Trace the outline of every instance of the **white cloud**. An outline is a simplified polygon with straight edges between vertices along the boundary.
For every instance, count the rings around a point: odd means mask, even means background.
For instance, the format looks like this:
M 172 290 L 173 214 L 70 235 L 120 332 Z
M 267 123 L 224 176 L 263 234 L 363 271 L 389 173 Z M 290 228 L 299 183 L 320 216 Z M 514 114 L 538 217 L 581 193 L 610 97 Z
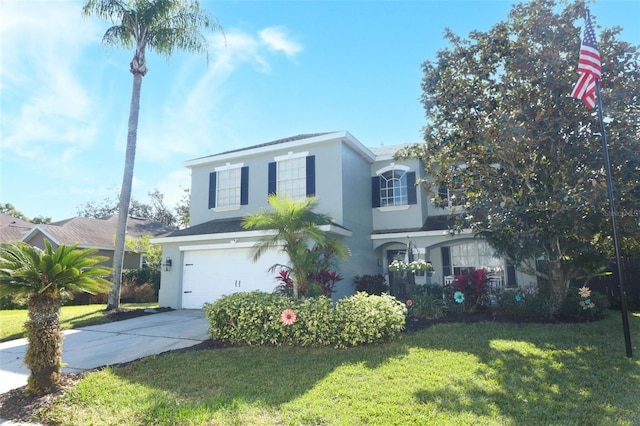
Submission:
M 293 40 L 288 39 L 286 28 L 280 26 L 278 27 L 269 27 L 264 29 L 259 33 L 261 41 L 268 47 L 276 51 L 283 51 L 290 59 L 302 51 L 302 46 Z
M 0 88 L 3 94 L 1 128 L 2 149 L 27 158 L 46 157 L 48 164 L 67 161 L 92 142 L 96 131 L 92 113 L 93 102 L 92 95 L 82 83 L 82 63 L 84 51 L 87 45 L 96 43 L 96 30 L 90 21 L 82 19 L 79 4 L 74 2 L 29 2 L 7 1 L 2 3 L 0 17 L 0 47 L 2 51 L 2 66 L 0 72 Z
M 271 64 L 278 55 L 284 53 L 287 58 L 291 60 L 302 50 L 302 46 L 289 38 L 284 27 L 268 27 L 254 34 L 235 30 L 227 31 L 225 37 L 217 33 L 210 38 L 211 62 L 206 69 L 201 58 L 190 56 L 185 56 L 179 71 L 172 81 L 167 93 L 167 98 L 162 111 L 155 113 L 153 122 L 141 122 L 139 133 L 138 151 L 141 157 L 154 161 L 177 157 L 181 161 L 199 155 L 204 155 L 227 149 L 224 145 L 215 140 L 213 135 L 227 135 L 236 132 L 235 125 L 228 117 L 234 115 L 235 96 L 227 83 L 233 73 L 243 67 L 251 67 L 259 72 L 266 73 L 271 72 Z M 247 110 L 241 113 L 245 116 L 251 112 Z

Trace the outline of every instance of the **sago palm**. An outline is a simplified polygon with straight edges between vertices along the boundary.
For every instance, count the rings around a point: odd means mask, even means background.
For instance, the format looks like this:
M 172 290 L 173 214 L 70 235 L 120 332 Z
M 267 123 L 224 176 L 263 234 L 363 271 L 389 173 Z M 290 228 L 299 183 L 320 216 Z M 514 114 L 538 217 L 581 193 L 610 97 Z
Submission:
M 113 287 L 109 297 L 107 309 L 119 308 L 122 267 L 124 255 L 126 226 L 131 196 L 133 174 L 135 159 L 142 78 L 147 73 L 146 56 L 147 47 L 168 58 L 177 49 L 193 52 L 207 53 L 208 43 L 201 29 L 218 30 L 222 28 L 202 10 L 197 1 L 177 0 L 87 0 L 83 7 L 84 16 L 93 15 L 112 22 L 113 26 L 107 29 L 102 40 L 104 44 L 121 46 L 134 49 L 133 59 L 130 63 L 130 71 L 133 75 L 133 86 L 130 107 L 125 164 L 118 211 L 119 216 L 116 237 L 113 267 Z
M 302 200 L 293 200 L 289 197 L 270 195 L 268 201 L 272 210 L 264 210 L 248 216 L 244 218 L 243 223 L 244 228 L 254 228 L 273 231 L 260 240 L 253 248 L 253 258 L 256 262 L 267 249 L 279 249 L 288 255 L 290 263 L 289 268 L 293 277 L 293 298 L 298 300 L 300 288 L 306 288 L 308 275 L 314 266 L 313 258 L 309 253 L 308 247 L 314 244 L 324 245 L 328 241 L 324 232 L 320 228 L 320 224 L 331 224 L 331 218 L 326 215 L 312 212 L 317 205 L 317 201 L 313 196 Z M 342 258 L 346 257 L 347 250 L 336 240 L 330 239 L 331 243 Z M 283 265 L 272 265 L 271 271 Z
M 110 274 L 110 268 L 97 265 L 109 258 L 102 256 L 94 256 L 96 249 L 77 249 L 76 245 L 61 245 L 54 251 L 49 241 L 45 240 L 45 251 L 22 242 L 15 242 L 0 245 L 0 297 L 11 295 L 15 299 L 28 300 L 28 320 L 25 325 L 29 344 L 24 360 L 31 373 L 28 382 L 28 391 L 39 394 L 49 392 L 59 384 L 61 364 L 62 344 L 62 336 L 59 325 L 60 308 L 63 300 L 71 298 L 73 292 L 107 293 L 111 286 L 110 282 L 102 278 Z

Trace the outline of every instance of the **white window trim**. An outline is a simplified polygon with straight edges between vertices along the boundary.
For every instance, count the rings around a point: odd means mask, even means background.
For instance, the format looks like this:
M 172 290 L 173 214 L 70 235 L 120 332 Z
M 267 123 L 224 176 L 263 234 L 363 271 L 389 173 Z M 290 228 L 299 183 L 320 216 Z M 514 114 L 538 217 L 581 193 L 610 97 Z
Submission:
M 410 167 L 402 165 L 396 165 L 395 163 L 391 163 L 390 165 L 380 169 L 375 172 L 377 176 L 380 176 L 385 173 L 389 171 L 397 170 L 401 170 L 405 172 L 405 173 L 411 171 Z
M 381 212 L 387 212 L 394 211 L 407 210 L 412 207 L 408 203 L 407 205 L 389 206 L 381 207 L 377 207 L 377 210 Z
M 223 166 L 219 166 L 213 169 L 216 173 L 229 170 L 236 169 L 240 169 L 244 167 L 244 163 L 227 163 Z M 212 210 L 215 212 L 220 212 L 240 210 L 241 206 L 240 204 L 237 205 L 225 206 L 221 207 L 214 207 Z M 219 204 L 218 195 L 218 186 L 219 182 L 216 180 L 216 186 L 215 190 L 216 198 L 216 206 Z M 241 177 L 240 178 L 240 184 L 242 184 Z
M 290 151 L 288 154 L 274 157 L 274 161 L 277 162 L 285 160 L 295 159 L 296 158 L 306 157 L 310 156 L 308 151 L 295 153 Z

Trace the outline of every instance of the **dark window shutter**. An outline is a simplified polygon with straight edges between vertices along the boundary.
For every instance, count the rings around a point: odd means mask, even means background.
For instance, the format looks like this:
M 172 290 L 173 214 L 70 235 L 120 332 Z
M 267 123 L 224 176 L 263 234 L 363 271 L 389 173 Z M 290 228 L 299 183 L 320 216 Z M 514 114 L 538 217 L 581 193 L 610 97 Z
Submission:
M 417 204 L 417 195 L 416 176 L 416 172 L 407 172 L 406 175 L 407 188 L 408 202 L 409 205 Z
M 450 254 L 450 247 L 446 246 L 442 247 L 441 246 L 441 251 L 443 272 L 443 276 L 448 276 L 452 275 L 451 263 Z
M 241 168 L 241 172 L 240 195 L 240 205 L 248 205 L 248 190 L 249 178 L 248 180 L 249 172 L 249 166 L 245 166 Z
M 507 261 L 506 276 L 506 285 L 512 287 L 518 286 L 517 285 L 516 270 L 514 265 L 512 263 L 508 262 Z
M 306 156 L 306 196 L 309 197 L 315 196 L 316 191 L 315 186 L 315 156 Z
M 277 184 L 276 177 L 276 167 L 277 163 L 275 162 L 270 162 L 268 165 L 268 195 L 275 195 L 276 193 L 276 185 Z
M 211 172 L 209 176 L 209 193 L 208 208 L 215 208 L 216 204 L 216 172 Z
M 371 178 L 372 209 L 373 208 L 380 207 L 381 203 L 380 196 L 380 178 L 379 176 L 375 176 Z

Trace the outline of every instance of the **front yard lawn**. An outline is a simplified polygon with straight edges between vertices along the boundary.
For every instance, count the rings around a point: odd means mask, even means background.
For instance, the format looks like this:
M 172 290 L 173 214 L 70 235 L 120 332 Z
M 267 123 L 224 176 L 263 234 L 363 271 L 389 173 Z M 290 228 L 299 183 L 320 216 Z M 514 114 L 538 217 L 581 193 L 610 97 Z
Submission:
M 109 318 L 104 315 L 106 304 L 95 304 L 93 305 L 63 306 L 61 311 L 60 324 L 62 329 L 70 329 L 105 323 L 109 322 Z M 28 318 L 27 309 L 21 309 L 19 310 L 0 310 L 0 342 L 12 340 L 25 337 L 24 324 Z M 143 307 L 154 307 L 158 304 L 123 304 L 122 309 L 131 309 Z
M 455 323 L 434 325 L 422 331 L 404 334 L 391 343 L 337 350 L 329 348 L 306 349 L 293 347 L 235 347 L 154 356 L 123 366 L 109 368 L 89 374 L 63 395 L 44 415 L 45 420 L 62 424 L 125 425 L 285 424 L 298 425 L 407 425 L 640 425 L 640 314 L 631 315 L 630 319 L 635 359 L 626 358 L 620 313 L 614 311 L 609 318 L 594 323 L 556 324 Z

